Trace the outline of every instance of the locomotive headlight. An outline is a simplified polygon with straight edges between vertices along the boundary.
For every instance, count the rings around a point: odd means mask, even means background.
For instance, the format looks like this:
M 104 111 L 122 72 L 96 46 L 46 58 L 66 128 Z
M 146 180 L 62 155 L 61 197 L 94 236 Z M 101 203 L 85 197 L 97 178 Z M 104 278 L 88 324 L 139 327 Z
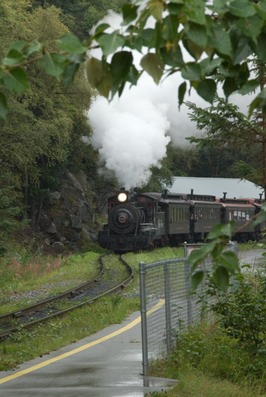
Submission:
M 124 202 L 128 199 L 126 198 L 128 198 L 126 193 L 124 192 L 120 192 L 122 193 L 119 193 L 117 197 L 119 202 L 123 203 Z

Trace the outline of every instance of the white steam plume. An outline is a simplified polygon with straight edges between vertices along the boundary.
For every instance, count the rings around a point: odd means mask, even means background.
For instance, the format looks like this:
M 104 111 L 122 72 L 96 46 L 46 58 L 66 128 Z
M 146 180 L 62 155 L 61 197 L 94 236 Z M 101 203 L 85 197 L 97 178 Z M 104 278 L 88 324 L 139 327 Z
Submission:
M 88 113 L 90 122 L 93 129 L 92 143 L 94 147 L 98 149 L 101 159 L 104 163 L 106 168 L 114 172 L 120 184 L 127 189 L 134 187 L 139 187 L 147 183 L 151 174 L 150 168 L 153 166 L 160 167 L 160 161 L 166 156 L 166 148 L 171 138 L 167 134 L 170 124 L 166 116 L 167 108 L 165 104 L 152 102 L 150 97 L 145 95 L 145 92 L 139 92 L 139 89 L 127 90 L 120 99 L 114 99 L 110 104 L 104 97 L 98 97 L 92 105 Z
M 189 119 L 187 106 L 183 105 L 178 110 L 178 87 L 182 81 L 179 74 L 172 75 L 166 78 L 164 82 L 157 86 L 148 74 L 143 73 L 136 86 L 130 88 L 126 86 L 120 98 L 115 97 L 110 103 L 103 97 L 97 96 L 88 113 L 88 118 L 93 130 L 93 135 L 90 141 L 99 152 L 101 159 L 107 170 L 114 172 L 120 184 L 126 188 L 139 187 L 147 183 L 151 174 L 150 167 L 160 167 L 161 160 L 165 157 L 167 145 L 171 140 L 174 145 L 179 146 L 189 145 L 186 137 L 199 134 L 194 123 Z M 210 105 L 193 92 L 185 99 L 192 102 L 203 108 Z M 112 12 L 103 21 L 110 23 L 113 28 L 118 28 L 122 18 Z M 247 102 L 246 98 L 238 96 L 232 101 L 244 106 Z M 134 59 L 140 59 L 141 55 L 135 51 L 133 53 Z M 93 56 L 100 57 L 98 50 L 94 50 Z

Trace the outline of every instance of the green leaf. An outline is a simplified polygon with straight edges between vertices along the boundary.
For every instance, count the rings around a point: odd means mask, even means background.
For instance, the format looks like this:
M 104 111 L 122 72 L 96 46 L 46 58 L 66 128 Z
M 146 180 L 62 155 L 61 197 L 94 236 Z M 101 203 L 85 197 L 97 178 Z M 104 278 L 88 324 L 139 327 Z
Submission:
M 113 57 L 112 58 L 111 65 L 111 69 L 115 91 L 116 91 L 116 87 L 118 86 L 121 81 L 126 80 L 128 74 L 132 65 L 133 60 L 133 56 L 131 52 L 125 51 L 120 51 L 122 52 L 115 53 Z
M 66 60 L 64 56 L 60 54 L 51 54 L 47 53 L 42 56 L 42 57 L 39 62 L 40 62 L 40 66 L 44 69 L 46 73 L 54 77 L 59 81 L 64 71 L 65 63 Z
M 258 37 L 264 24 L 264 19 L 261 18 L 256 15 L 253 16 L 249 18 L 241 18 L 236 21 L 236 25 L 242 32 L 244 36 L 250 38 L 256 43 Z
M 169 15 L 174 16 L 179 16 L 182 11 L 182 7 L 184 3 L 185 2 L 180 0 L 180 2 L 176 2 L 172 1 L 167 4 L 166 5 L 167 9 L 169 13 Z M 175 3 L 177 4 L 174 4 Z
M 164 9 L 164 3 L 160 0 L 149 0 L 147 4 L 148 9 L 149 7 L 150 13 L 156 20 L 162 20 L 162 16 Z
M 235 65 L 239 64 L 244 60 L 246 60 L 248 56 L 252 53 L 252 50 L 248 43 L 248 39 L 247 41 L 246 37 L 243 37 L 239 39 L 238 38 L 238 42 L 236 50 L 234 52 L 233 64 Z
M 137 6 L 130 3 L 126 3 L 122 8 L 123 21 L 122 25 L 127 25 L 131 22 L 137 18 L 137 14 L 138 8 Z
M 139 78 L 141 74 L 134 65 L 132 65 L 129 72 L 127 76 L 127 81 L 131 83 L 132 85 L 136 85 Z
M 166 47 L 162 48 L 161 52 L 161 56 L 163 60 L 163 62 L 167 65 L 173 66 L 174 68 L 184 66 L 184 62 L 182 54 L 182 52 L 179 46 L 175 47 L 174 47 L 169 51 Z
M 264 31 L 258 38 L 257 44 L 255 46 L 255 51 L 258 57 L 258 59 L 264 62 L 266 62 L 266 34 Z
M 110 25 L 106 23 L 102 23 L 100 24 L 96 27 L 94 36 L 92 37 L 94 38 L 98 35 L 102 33 L 107 29 L 110 28 Z
M 184 83 L 181 83 L 178 89 L 178 101 L 179 107 L 181 106 L 184 100 L 184 99 L 186 92 L 187 85 L 186 82 L 182 82 Z
M 26 41 L 22 40 L 17 40 L 13 42 L 12 42 L 9 48 L 9 50 L 12 50 L 13 49 L 21 53 L 22 53 L 24 48 L 25 48 L 27 44 Z
M 4 74 L 2 78 L 3 78 L 3 82 L 6 88 L 7 88 L 11 91 L 18 93 L 23 92 L 29 88 L 29 85 L 27 76 L 23 68 L 17 67 L 13 69 L 11 69 Z
M 208 102 L 212 103 L 215 97 L 216 93 L 216 84 L 214 80 L 210 79 L 206 79 L 199 82 L 196 88 L 197 93 L 205 100 Z
M 227 291 L 229 284 L 229 275 L 228 271 L 225 267 L 221 266 L 219 266 L 214 270 L 213 275 L 213 279 L 218 288 L 222 291 L 225 292 Z
M 255 109 L 259 109 L 261 106 L 263 102 L 263 100 L 258 96 L 257 95 L 251 103 L 250 102 L 248 114 L 248 118 L 250 118 L 252 114 Z
M 237 256 L 233 251 L 225 251 L 221 253 L 219 259 L 218 259 L 220 264 L 224 267 L 230 271 L 238 271 L 240 270 L 238 257 Z
M 188 38 L 194 43 L 200 47 L 203 48 L 207 45 L 207 34 L 206 27 L 193 23 L 189 23 L 188 26 L 185 31 Z
M 201 0 L 186 0 L 184 3 L 184 14 L 186 17 L 188 21 L 193 22 L 200 25 L 205 25 L 206 23 L 205 10 L 205 2 Z
M 124 37 L 116 32 L 114 32 L 110 34 L 103 34 L 97 38 L 97 40 L 102 49 L 104 55 L 107 56 L 115 52 L 117 48 L 121 47 L 124 45 L 125 41 L 125 37 Z
M 96 88 L 99 92 L 99 93 L 107 98 L 108 98 L 112 85 L 112 76 L 110 71 L 107 66 L 97 59 L 92 57 L 92 58 L 88 59 L 86 66 L 87 78 L 92 87 Z
M 190 263 L 192 267 L 192 271 L 194 271 L 198 265 L 204 261 L 208 255 L 208 251 L 207 253 L 206 250 L 200 249 L 194 249 L 190 254 L 188 258 L 188 262 Z
M 195 80 L 197 81 L 201 79 L 201 71 L 200 66 L 196 63 L 192 62 L 188 62 L 184 67 L 181 72 L 181 74 L 183 78 L 191 81 Z
M 96 88 L 99 83 L 103 78 L 104 75 L 103 70 L 103 66 L 102 62 L 97 59 L 93 57 L 92 57 L 90 58 L 89 58 L 86 64 L 86 68 L 88 80 L 92 87 Z
M 244 95 L 254 92 L 259 85 L 259 82 L 256 80 L 249 80 L 237 91 L 239 94 Z
M 191 288 L 192 292 L 195 292 L 199 285 L 202 281 L 204 277 L 204 271 L 200 270 L 202 271 L 198 271 L 192 275 L 191 280 Z
M 62 80 L 64 84 L 64 85 L 68 86 L 69 85 L 73 82 L 75 75 L 79 67 L 78 63 L 72 62 L 65 66 L 62 76 Z
M 149 53 L 145 55 L 144 55 L 141 60 L 141 65 L 144 70 L 152 77 L 156 84 L 158 84 L 163 74 L 163 67 L 164 67 L 163 63 L 158 55 L 153 53 Z
M 242 18 L 246 18 L 251 16 L 255 14 L 256 12 L 255 6 L 254 6 L 250 0 L 234 0 L 229 3 L 229 10 L 232 15 Z
M 27 47 L 25 51 L 26 55 L 29 56 L 35 53 L 37 53 L 41 51 L 43 47 L 43 44 L 42 44 L 36 40 L 32 42 L 27 46 Z
M 216 24 L 214 25 L 213 26 L 213 32 L 210 37 L 209 39 L 210 43 L 218 52 L 219 53 L 232 57 L 232 48 L 229 33 L 224 30 L 220 25 Z
M 7 115 L 8 111 L 6 98 L 4 94 L 0 92 L 0 120 L 6 120 Z
M 221 58 L 211 59 L 209 57 L 204 59 L 200 62 L 200 66 L 203 77 L 204 76 L 213 75 L 211 74 L 216 73 L 217 68 L 219 67 L 221 63 Z
M 142 37 L 143 43 L 142 41 L 142 46 L 145 46 L 149 48 L 152 48 L 156 46 L 157 36 L 156 37 L 156 32 L 154 29 L 150 29 L 144 29 L 142 32 Z
M 75 54 L 82 54 L 86 52 L 87 51 L 87 47 L 83 46 L 83 45 L 80 41 L 74 34 L 71 33 L 64 36 L 57 40 L 56 39 L 57 46 L 61 51 L 70 53 Z
M 229 222 L 231 223 L 224 224 L 220 224 L 215 226 L 208 235 L 207 238 L 207 239 L 212 240 L 222 237 L 226 237 L 230 239 L 232 237 L 235 227 L 235 223 L 233 222 Z
M 4 58 L 2 62 L 3 64 L 7 66 L 11 66 L 14 65 L 19 64 L 24 60 L 24 56 L 22 53 L 15 49 L 11 49 Z
M 213 242 L 208 243 L 200 248 L 198 249 L 193 250 L 190 254 L 188 258 L 188 262 L 190 263 L 192 267 L 192 271 L 194 271 L 198 265 L 204 261 L 211 253 L 215 247 L 216 245 L 216 240 L 215 242 L 211 241 Z
M 199 60 L 203 52 L 203 48 L 195 44 L 195 43 L 188 39 L 184 39 L 183 43 L 185 47 L 188 52 L 195 60 Z
M 239 85 L 237 83 L 236 79 L 234 78 L 229 77 L 224 80 L 223 89 L 224 93 L 227 99 L 233 92 L 234 92 L 238 90 L 239 89 Z

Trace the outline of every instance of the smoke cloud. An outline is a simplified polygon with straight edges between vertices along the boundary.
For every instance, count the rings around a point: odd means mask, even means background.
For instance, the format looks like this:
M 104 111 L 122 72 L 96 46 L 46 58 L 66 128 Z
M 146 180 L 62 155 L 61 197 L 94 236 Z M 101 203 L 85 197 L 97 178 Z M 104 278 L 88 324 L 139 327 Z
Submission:
M 151 174 L 150 167 L 160 167 L 160 162 L 165 157 L 167 145 L 171 138 L 167 135 L 170 125 L 167 116 L 167 106 L 163 103 L 152 101 L 149 93 L 134 88 L 126 91 L 120 99 L 114 99 L 110 104 L 104 97 L 98 97 L 93 104 L 89 112 L 89 119 L 93 130 L 93 134 L 91 142 L 98 151 L 101 159 L 104 163 L 106 168 L 114 172 L 120 184 L 129 189 L 133 187 L 140 187 L 147 183 Z
M 151 173 L 151 166 L 160 168 L 162 159 L 166 156 L 167 145 L 171 142 L 177 146 L 189 145 L 185 138 L 192 135 L 198 135 L 195 124 L 189 119 L 187 106 L 183 105 L 179 111 L 178 106 L 178 88 L 182 80 L 178 74 L 172 75 L 165 79 L 158 87 L 149 75 L 143 73 L 137 85 L 132 87 L 125 87 L 123 94 L 120 98 L 116 97 L 109 103 L 104 97 L 96 97 L 88 113 L 88 118 L 93 130 L 91 141 L 92 145 L 99 151 L 100 158 L 106 170 L 106 174 L 110 171 L 114 173 L 119 183 L 127 189 L 134 187 L 140 187 L 148 183 Z M 196 104 L 201 107 L 210 106 L 194 92 L 185 99 Z M 115 28 L 120 24 L 121 18 L 112 12 L 105 20 Z M 134 52 L 133 55 L 136 60 L 140 55 Z M 93 52 L 93 56 L 97 56 L 97 52 Z

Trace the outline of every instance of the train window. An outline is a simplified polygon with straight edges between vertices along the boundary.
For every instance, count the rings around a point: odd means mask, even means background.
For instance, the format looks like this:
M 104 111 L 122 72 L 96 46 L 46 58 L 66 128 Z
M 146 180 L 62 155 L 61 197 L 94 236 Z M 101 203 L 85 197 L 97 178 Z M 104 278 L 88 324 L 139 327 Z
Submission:
M 172 208 L 171 213 L 171 221 L 174 222 L 179 222 L 188 220 L 188 210 L 185 208 Z

